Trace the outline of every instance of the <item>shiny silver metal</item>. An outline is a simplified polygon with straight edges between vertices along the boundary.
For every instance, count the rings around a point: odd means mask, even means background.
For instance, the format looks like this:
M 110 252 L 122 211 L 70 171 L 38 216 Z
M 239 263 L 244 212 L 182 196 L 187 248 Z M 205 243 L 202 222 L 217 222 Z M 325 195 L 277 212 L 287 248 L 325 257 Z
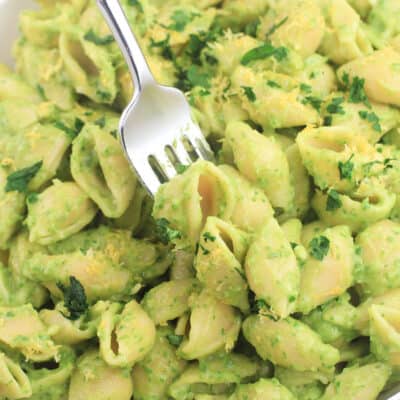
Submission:
M 181 164 L 188 165 L 198 158 L 213 160 L 214 155 L 198 126 L 192 120 L 190 107 L 183 93 L 178 89 L 159 85 L 155 80 L 118 0 L 97 0 L 98 5 L 123 53 L 131 73 L 135 88 L 133 98 L 122 115 L 119 128 L 120 140 L 124 148 L 126 155 L 141 181 L 151 194 L 155 194 L 160 184 L 174 177 L 177 173 L 177 166 Z

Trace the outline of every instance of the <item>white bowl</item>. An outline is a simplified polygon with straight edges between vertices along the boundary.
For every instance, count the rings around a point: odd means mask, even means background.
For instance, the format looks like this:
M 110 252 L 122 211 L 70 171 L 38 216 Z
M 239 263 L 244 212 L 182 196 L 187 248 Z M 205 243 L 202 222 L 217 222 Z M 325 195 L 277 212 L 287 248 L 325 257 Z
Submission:
M 22 9 L 36 8 L 36 6 L 32 0 L 0 0 L 0 63 L 6 64 L 10 66 L 13 66 L 12 51 L 12 47 L 15 40 L 18 36 L 18 15 Z

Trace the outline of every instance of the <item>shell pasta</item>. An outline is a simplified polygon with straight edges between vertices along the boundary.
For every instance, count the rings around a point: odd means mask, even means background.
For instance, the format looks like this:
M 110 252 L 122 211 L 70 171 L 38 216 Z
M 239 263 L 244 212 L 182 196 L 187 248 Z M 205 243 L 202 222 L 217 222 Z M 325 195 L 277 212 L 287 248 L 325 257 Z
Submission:
M 187 97 L 193 115 L 215 154 L 215 162 L 193 159 L 191 166 L 172 162 L 177 172 L 152 198 L 130 167 L 118 139 L 119 116 L 131 100 L 134 87 L 125 60 L 94 0 L 38 0 L 36 9 L 23 11 L 19 18 L 20 36 L 13 46 L 15 69 L 0 64 L 0 400 L 374 400 L 400 383 L 400 0 L 119 0 L 155 78 L 160 84 L 179 88 Z

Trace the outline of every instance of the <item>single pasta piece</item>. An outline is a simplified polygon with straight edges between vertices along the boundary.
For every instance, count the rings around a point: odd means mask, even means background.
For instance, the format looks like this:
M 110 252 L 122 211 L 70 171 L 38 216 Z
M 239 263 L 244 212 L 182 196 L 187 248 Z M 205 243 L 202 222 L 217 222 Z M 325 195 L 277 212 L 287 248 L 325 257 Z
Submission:
M 226 138 L 233 152 L 235 164 L 240 172 L 248 179 L 264 191 L 274 208 L 280 208 L 284 210 L 289 210 L 293 207 L 294 195 L 294 190 L 291 180 L 288 161 L 283 151 L 277 142 L 272 138 L 264 136 L 251 128 L 247 124 L 240 122 L 233 122 L 228 125 L 226 132 Z
M 360 185 L 351 195 L 347 195 L 336 192 L 334 195 L 334 206 L 331 205 L 332 197 L 332 191 L 325 192 L 318 190 L 315 193 L 311 203 L 313 208 L 323 223 L 330 226 L 341 225 L 347 225 L 353 233 L 358 233 L 370 225 L 381 220 L 388 218 L 396 202 L 396 195 L 386 189 L 384 185 L 377 180 L 369 179 L 365 179 Z
M 189 360 L 203 357 L 222 349 L 229 351 L 233 348 L 238 336 L 240 330 L 241 320 L 239 313 L 234 308 L 219 301 L 204 289 L 199 295 L 193 295 L 191 301 L 190 328 L 188 338 L 185 338 L 178 349 L 178 355 L 183 358 Z
M 146 400 L 150 398 L 159 399 L 167 396 L 167 392 L 169 387 L 172 383 L 185 369 L 187 363 L 183 360 L 177 357 L 176 352 L 176 347 L 169 342 L 169 338 L 175 336 L 169 328 L 157 330 L 154 346 L 144 359 L 135 364 L 132 370 L 133 392 L 134 398 L 138 400 Z
M 199 248 L 195 259 L 194 266 L 197 272 L 196 276 L 213 295 L 219 300 L 225 304 L 234 306 L 239 308 L 244 312 L 249 311 L 248 294 L 248 289 L 242 265 L 249 243 L 249 238 L 247 234 L 228 223 L 214 217 L 208 217 L 205 225 L 202 231 L 199 242 Z
M 198 161 L 193 164 L 182 174 L 161 186 L 155 197 L 155 202 L 153 210 L 153 216 L 157 219 L 165 218 L 171 225 L 171 226 L 179 231 L 187 238 L 194 248 L 199 236 L 208 216 L 216 216 L 224 220 L 229 220 L 233 212 L 235 204 L 235 194 L 228 178 L 220 169 L 210 162 L 204 161 Z
M 1 351 L 0 356 L 0 396 L 11 399 L 30 398 L 32 394 L 32 389 L 31 384 L 28 377 L 25 372 L 18 363 L 14 361 Z
M 331 384 L 327 388 L 320 400 L 339 400 L 343 399 L 366 400 L 375 400 L 383 388 L 391 373 L 390 367 L 382 363 L 373 363 L 362 366 L 356 366 L 349 368 L 345 368 L 341 374 L 337 375 Z
M 46 326 L 41 320 L 36 310 L 30 304 L 26 304 L 18 307 L 0 307 L 0 318 L 2 322 L 0 329 L 0 342 L 8 346 L 13 349 L 20 351 L 27 359 L 36 362 L 49 360 L 56 356 L 58 352 L 59 346 L 55 345 L 51 339 L 49 333 L 50 332 Z
M 318 3 L 312 0 L 283 0 L 285 1 L 272 2 L 273 6 L 268 11 L 261 19 L 261 23 L 257 32 L 257 36 L 263 40 L 266 36 L 270 39 L 272 44 L 276 47 L 282 46 L 287 47 L 292 49 L 305 58 L 316 52 L 320 45 L 324 36 L 325 30 L 325 21 Z M 271 29 L 278 24 L 282 24 L 270 34 Z
M 289 242 L 285 234 L 275 219 L 272 218 L 260 231 L 250 246 L 245 261 L 245 270 L 250 289 L 254 292 L 257 298 L 265 301 L 270 307 L 273 314 L 281 318 L 285 318 L 295 310 L 297 298 L 299 294 L 300 272 L 295 255 Z
M 385 104 L 391 104 L 396 106 L 400 106 L 400 70 L 396 67 L 400 62 L 400 53 L 395 51 L 392 47 L 386 47 L 381 50 L 376 51 L 371 54 L 354 60 L 342 66 L 337 72 L 339 79 L 343 82 L 347 76 L 351 83 L 357 77 L 365 80 L 365 93 L 371 100 Z
M 117 303 L 113 303 L 107 302 L 102 313 L 97 330 L 97 334 L 100 344 L 100 354 L 107 364 L 116 367 L 131 367 L 146 356 L 153 346 L 155 341 L 156 331 L 154 323 L 143 309 L 135 300 L 131 300 L 130 302 L 123 306 Z
M 229 400 L 245 400 L 249 399 L 256 400 L 261 400 L 265 399 L 272 400 L 295 400 L 295 398 L 291 392 L 284 386 L 279 383 L 277 379 L 265 379 L 263 378 L 255 383 L 239 385 L 233 394 L 229 398 Z
M 365 177 L 366 173 L 364 165 L 376 161 L 383 161 L 382 155 L 376 151 L 374 147 L 368 143 L 367 139 L 354 133 L 346 127 L 321 127 L 319 128 L 307 127 L 299 133 L 296 139 L 303 163 L 305 167 L 313 178 L 317 186 L 322 189 L 333 188 L 342 192 L 348 192 L 354 189 L 359 181 Z M 344 174 L 343 169 L 346 165 L 346 162 L 352 164 L 352 169 L 348 174 Z
M 319 50 L 323 55 L 327 56 L 330 60 L 339 65 L 361 57 L 372 52 L 373 50 L 365 29 L 360 17 L 354 9 L 350 6 L 346 0 L 320 0 L 321 8 L 324 15 L 327 26 L 323 40 Z
M 73 400 L 86 400 L 92 398 L 99 400 L 108 400 L 112 398 L 120 400 L 127 400 L 131 399 L 133 389 L 130 374 L 123 369 L 110 366 L 105 363 L 95 349 L 89 349 L 78 359 L 77 366 L 72 375 L 69 390 L 68 399 Z
M 165 325 L 169 321 L 180 317 L 189 310 L 189 298 L 193 292 L 197 292 L 200 288 L 199 282 L 193 278 L 189 278 L 187 279 L 173 280 L 159 284 L 148 291 L 141 302 L 141 305 L 156 325 Z
M 250 232 L 257 231 L 274 215 L 274 211 L 269 200 L 263 191 L 255 185 L 251 183 L 234 168 L 228 165 L 220 165 L 219 168 L 227 176 L 234 191 L 236 200 L 232 215 L 230 219 L 232 223 L 240 229 Z
M 117 218 L 121 217 L 128 207 L 134 195 L 136 187 L 136 178 L 131 170 L 120 145 L 117 140 L 110 134 L 104 131 L 94 124 L 86 124 L 81 132 L 74 142 L 72 147 L 71 164 L 71 170 L 73 178 L 78 184 L 99 207 L 107 218 Z
M 321 369 L 333 367 L 339 360 L 340 356 L 338 350 L 330 345 L 324 344 L 318 334 L 316 333 L 305 324 L 290 317 L 286 319 L 275 321 L 266 316 L 260 315 L 250 315 L 243 323 L 243 332 L 245 337 L 255 348 L 257 352 L 262 359 L 270 359 L 275 365 L 293 369 L 297 371 L 316 371 Z
M 388 290 L 400 287 L 400 272 L 398 266 L 400 262 L 400 250 L 398 244 L 398 239 L 400 236 L 400 224 L 387 220 L 383 220 L 371 225 L 358 235 L 356 239 L 356 243 L 360 248 L 361 257 L 364 264 L 363 272 L 359 280 L 360 288 L 363 295 L 370 296 L 375 296 L 384 294 Z
M 26 224 L 29 229 L 29 237 L 30 241 L 38 244 L 45 245 L 64 239 L 78 232 L 84 227 L 91 222 L 98 210 L 95 205 L 81 188 L 75 182 L 62 182 L 54 179 L 53 184 L 37 196 L 37 200 L 33 203 L 28 202 L 28 216 L 26 220 Z
M 194 394 L 196 388 L 200 388 L 200 392 L 210 393 L 210 391 L 223 394 L 231 392 L 234 388 L 235 384 L 239 384 L 247 379 L 255 377 L 259 368 L 259 364 L 253 360 L 241 354 L 227 353 L 220 352 L 190 364 L 169 388 L 168 393 L 171 397 L 177 400 L 193 398 Z
M 310 253 L 301 271 L 300 293 L 297 308 L 300 311 L 306 314 L 316 307 L 344 293 L 353 283 L 354 254 L 355 254 L 353 239 L 349 227 L 342 225 L 324 230 L 319 236 L 314 236 L 308 244 L 304 244 Z M 325 239 L 328 248 L 322 247 L 323 244 L 320 239 Z

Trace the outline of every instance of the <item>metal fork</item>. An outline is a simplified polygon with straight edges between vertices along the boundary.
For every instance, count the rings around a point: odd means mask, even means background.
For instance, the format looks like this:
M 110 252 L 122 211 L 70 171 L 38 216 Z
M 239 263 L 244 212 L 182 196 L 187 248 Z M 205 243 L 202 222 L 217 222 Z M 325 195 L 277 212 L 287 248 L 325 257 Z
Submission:
M 98 5 L 123 53 L 131 74 L 134 84 L 134 93 L 133 98 L 121 116 L 119 128 L 120 139 L 127 157 L 142 183 L 153 197 L 161 184 L 173 178 L 179 172 L 179 165 L 188 165 L 198 158 L 212 161 L 214 156 L 199 127 L 193 122 L 189 105 L 183 93 L 178 89 L 159 85 L 155 80 L 118 0 L 97 0 Z

